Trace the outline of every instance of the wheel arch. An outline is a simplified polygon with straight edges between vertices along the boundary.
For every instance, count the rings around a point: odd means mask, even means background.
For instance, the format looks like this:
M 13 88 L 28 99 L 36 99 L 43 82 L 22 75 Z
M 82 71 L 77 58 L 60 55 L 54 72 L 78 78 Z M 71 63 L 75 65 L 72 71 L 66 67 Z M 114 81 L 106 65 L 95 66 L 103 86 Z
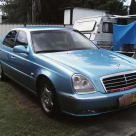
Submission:
M 60 104 L 58 98 L 56 90 L 52 82 L 49 77 L 45 76 L 47 75 L 39 74 L 41 75 L 38 75 L 36 82 L 37 94 L 41 104 L 42 106 L 41 97 L 41 90 L 39 86 L 40 83 L 41 85 L 44 81 L 45 80 L 46 81 L 47 80 L 49 84 L 50 84 L 52 89 L 52 93 L 54 97 L 53 96 L 54 100 L 54 104 L 52 105 L 56 105 L 53 109 L 53 111 L 49 113 L 46 112 L 43 106 L 42 107 L 43 110 L 45 114 L 49 116 L 49 117 L 53 117 L 60 114 L 61 112 Z
M 36 80 L 36 91 L 39 96 L 39 92 L 38 88 L 40 81 L 42 81 L 44 79 L 48 80 L 52 85 L 54 88 L 55 88 L 50 78 L 43 74 L 42 74 L 38 75 L 38 76 Z

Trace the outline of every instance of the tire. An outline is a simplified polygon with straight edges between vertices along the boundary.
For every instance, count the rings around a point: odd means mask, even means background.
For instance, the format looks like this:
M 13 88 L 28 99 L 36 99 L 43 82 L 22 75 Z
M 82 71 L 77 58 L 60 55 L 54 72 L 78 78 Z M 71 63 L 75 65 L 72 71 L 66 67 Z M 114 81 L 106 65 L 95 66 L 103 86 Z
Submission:
M 56 117 L 60 115 L 60 109 L 58 99 L 56 93 L 56 91 L 54 87 L 51 82 L 47 79 L 46 78 L 42 80 L 41 81 L 38 88 L 40 89 L 38 89 L 39 91 L 39 97 L 40 101 L 43 111 L 47 116 L 53 118 L 51 117 Z
M 0 65 L 0 81 L 5 81 L 6 79 L 6 77 L 2 69 L 1 63 Z

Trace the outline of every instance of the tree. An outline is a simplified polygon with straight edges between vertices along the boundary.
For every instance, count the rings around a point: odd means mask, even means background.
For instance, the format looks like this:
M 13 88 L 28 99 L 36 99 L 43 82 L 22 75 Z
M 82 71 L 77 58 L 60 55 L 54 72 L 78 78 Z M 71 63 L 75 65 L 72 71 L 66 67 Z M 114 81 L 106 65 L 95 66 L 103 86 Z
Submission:
M 136 14 L 136 4 L 135 0 L 132 0 L 131 2 L 129 14 L 132 15 L 132 14 Z
M 16 0 L 12 1 L 14 0 L 7 0 L 6 4 L 2 6 L 2 9 L 5 14 L 6 12 L 6 14 L 8 17 L 7 22 L 10 23 L 22 23 L 23 21 L 23 24 L 26 20 L 26 18 L 27 4 L 25 0 L 18 0 L 20 1 Z
M 127 7 L 124 6 L 124 2 L 127 0 L 68 0 L 67 3 L 65 1 L 61 6 L 65 7 L 64 6 L 82 7 L 96 9 L 106 10 L 109 11 L 110 14 L 114 14 L 112 13 L 120 15 L 126 15 L 127 13 Z
M 69 7 L 82 7 L 94 9 L 108 10 L 110 12 L 108 13 L 114 14 L 123 15 L 127 14 L 127 9 L 128 8 L 124 7 L 123 2 L 126 0 L 7 0 L 7 4 L 4 6 L 3 7 L 4 12 L 6 12 L 9 17 L 8 22 L 11 23 L 23 23 L 27 21 L 27 22 L 32 23 L 30 22 L 36 23 L 34 22 L 45 23 L 55 23 L 53 24 L 59 23 L 63 23 L 63 10 L 59 10 L 62 8 Z
M 59 9 L 61 8 L 70 7 L 82 7 L 95 9 L 108 10 L 110 14 L 126 15 L 127 13 L 127 7 L 124 6 L 123 2 L 127 0 L 45 0 L 41 0 L 42 10 L 41 20 L 44 22 L 53 23 L 58 23 L 63 22 L 63 18 L 62 15 L 63 15 Z M 46 17 L 45 15 L 46 13 Z
M 107 0 L 109 1 L 105 2 L 105 4 L 100 5 L 99 4 L 98 9 L 101 9 L 109 11 L 110 14 L 125 15 L 127 14 L 127 7 L 125 7 L 123 3 L 125 1 L 113 0 Z

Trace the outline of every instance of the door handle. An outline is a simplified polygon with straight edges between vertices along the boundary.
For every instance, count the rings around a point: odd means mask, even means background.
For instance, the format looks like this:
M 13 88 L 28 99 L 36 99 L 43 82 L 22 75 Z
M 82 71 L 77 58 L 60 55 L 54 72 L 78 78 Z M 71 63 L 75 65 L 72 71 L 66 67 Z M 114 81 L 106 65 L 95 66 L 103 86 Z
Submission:
M 15 57 L 13 56 L 11 56 L 11 59 L 15 59 Z

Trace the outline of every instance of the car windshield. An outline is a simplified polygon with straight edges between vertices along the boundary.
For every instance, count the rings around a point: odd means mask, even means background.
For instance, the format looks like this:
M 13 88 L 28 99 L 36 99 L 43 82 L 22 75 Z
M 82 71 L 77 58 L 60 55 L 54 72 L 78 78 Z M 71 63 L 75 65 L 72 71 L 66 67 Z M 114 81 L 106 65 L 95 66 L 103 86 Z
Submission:
M 78 31 L 72 30 L 43 30 L 41 31 L 32 31 L 31 34 L 33 46 L 35 53 L 46 52 L 51 52 L 68 51 L 76 50 L 93 49 L 98 49 L 93 43 L 82 34 Z

